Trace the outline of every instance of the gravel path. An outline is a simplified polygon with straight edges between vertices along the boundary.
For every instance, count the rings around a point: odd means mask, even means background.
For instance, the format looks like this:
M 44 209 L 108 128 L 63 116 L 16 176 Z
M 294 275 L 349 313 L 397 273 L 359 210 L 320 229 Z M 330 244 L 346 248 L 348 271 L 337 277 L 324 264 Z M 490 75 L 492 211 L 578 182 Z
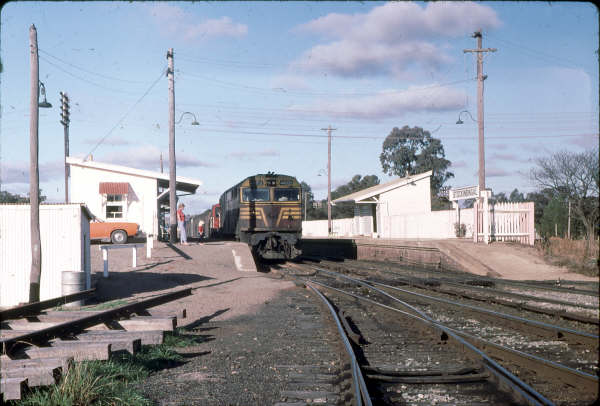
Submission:
M 160 405 L 272 405 L 289 401 L 290 396 L 305 397 L 294 401 L 317 403 L 314 398 L 322 396 L 321 388 L 312 384 L 310 388 L 290 387 L 290 374 L 307 367 L 317 367 L 321 373 L 334 372 L 340 366 L 335 356 L 336 351 L 327 344 L 331 341 L 323 340 L 321 348 L 316 348 L 311 340 L 296 338 L 308 329 L 313 329 L 312 334 L 322 334 L 320 316 L 315 313 L 315 298 L 304 288 L 294 288 L 265 303 L 260 312 L 227 320 L 215 320 L 218 312 L 190 325 L 185 334 L 196 338 L 199 344 L 178 350 L 186 359 L 185 364 L 153 374 L 139 388 L 145 396 Z M 332 390 L 330 385 L 325 389 Z
M 115 250 L 109 254 L 110 278 L 102 278 L 102 257 L 97 247 L 92 247 L 92 270 L 95 275 L 99 297 L 104 300 L 114 300 L 146 297 L 191 286 L 193 292 L 191 296 L 163 305 L 158 308 L 176 311 L 186 308 L 187 318 L 178 320 L 185 334 L 194 337 L 198 344 L 177 350 L 186 359 L 183 363 L 154 373 L 137 388 L 157 405 L 272 405 L 318 403 L 334 404 L 338 399 L 338 389 L 334 385 L 316 382 L 313 378 L 294 380 L 303 374 L 331 374 L 336 377 L 340 367 L 335 335 L 329 329 L 315 297 L 309 291 L 275 275 L 258 272 L 242 272 L 237 270 L 232 250 L 239 254 L 248 249 L 246 244 L 229 242 L 221 244 L 193 244 L 188 246 L 156 244 L 151 259 L 145 259 L 145 249 L 138 249 L 138 268 L 131 268 L 131 250 Z

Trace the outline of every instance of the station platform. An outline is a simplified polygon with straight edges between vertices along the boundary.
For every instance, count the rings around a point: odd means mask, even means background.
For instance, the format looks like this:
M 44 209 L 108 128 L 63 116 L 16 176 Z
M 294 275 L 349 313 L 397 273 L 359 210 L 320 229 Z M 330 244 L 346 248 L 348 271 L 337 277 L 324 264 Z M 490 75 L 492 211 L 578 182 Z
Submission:
M 514 243 L 494 242 L 489 244 L 475 243 L 467 239 L 386 239 L 365 237 L 349 238 L 335 237 L 327 238 L 303 237 L 303 252 L 307 255 L 340 258 L 383 261 L 388 260 L 404 262 L 408 265 L 439 265 L 443 268 L 460 270 L 478 275 L 515 280 L 551 280 L 598 281 L 598 277 L 591 277 L 571 272 L 566 268 L 547 264 L 536 248 Z
M 137 267 L 132 267 L 131 250 L 115 250 L 108 255 L 109 277 L 103 278 L 103 262 L 100 250 L 94 244 L 91 249 L 93 278 L 99 301 L 129 301 L 133 299 L 140 299 L 184 288 L 192 288 L 193 295 L 162 306 L 175 310 L 186 309 L 188 320 L 197 320 L 209 314 L 217 314 L 216 319 L 229 319 L 253 311 L 277 295 L 282 290 L 293 288 L 293 283 L 273 278 L 262 272 L 258 272 L 248 244 L 230 241 L 217 242 L 193 243 L 186 245 L 154 242 L 151 258 L 146 258 L 146 251 L 144 247 L 137 249 Z

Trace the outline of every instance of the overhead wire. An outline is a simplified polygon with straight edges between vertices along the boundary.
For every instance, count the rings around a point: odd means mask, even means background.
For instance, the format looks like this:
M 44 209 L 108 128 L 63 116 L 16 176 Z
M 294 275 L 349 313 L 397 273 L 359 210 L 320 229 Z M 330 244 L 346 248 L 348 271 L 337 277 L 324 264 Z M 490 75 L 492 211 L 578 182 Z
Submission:
M 87 73 L 101 77 L 106 79 L 119 81 L 131 83 L 149 83 L 144 81 L 124 79 L 106 75 L 102 74 L 83 68 L 64 60 L 49 53 L 39 48 L 39 52 L 76 69 L 80 70 Z
M 166 72 L 166 68 L 163 68 L 159 76 L 136 102 L 132 106 L 119 120 L 99 141 L 86 156 L 90 156 L 123 121 L 134 109 L 145 97 L 154 87 L 160 80 Z
M 219 79 L 207 77 L 178 70 L 179 73 L 192 78 L 196 78 L 215 83 L 237 88 L 253 91 L 275 93 L 283 93 L 296 95 L 317 96 L 333 96 L 337 97 L 358 96 L 378 96 L 392 94 L 401 94 L 411 92 L 428 91 L 431 89 L 441 88 L 465 82 L 477 80 L 474 78 L 468 78 L 446 83 L 430 85 L 412 89 L 400 90 L 394 90 L 378 92 L 346 92 L 342 93 L 330 92 L 308 92 L 287 90 L 280 88 L 267 88 L 244 85 L 238 83 L 225 81 Z
M 495 40 L 516 48 L 521 50 L 524 53 L 530 56 L 539 58 L 547 61 L 552 60 L 552 61 L 561 63 L 566 65 L 570 65 L 570 67 L 579 67 L 580 65 L 568 59 L 559 57 L 552 55 L 547 54 L 538 50 L 527 47 L 523 45 L 517 44 L 511 41 L 503 39 L 491 34 L 487 33 L 486 36 Z
M 97 87 L 114 92 L 128 94 L 137 94 L 136 92 L 126 91 L 112 88 L 104 86 L 84 78 L 73 73 L 56 64 L 43 56 L 39 56 L 39 58 L 45 61 L 45 62 L 68 75 L 85 82 Z

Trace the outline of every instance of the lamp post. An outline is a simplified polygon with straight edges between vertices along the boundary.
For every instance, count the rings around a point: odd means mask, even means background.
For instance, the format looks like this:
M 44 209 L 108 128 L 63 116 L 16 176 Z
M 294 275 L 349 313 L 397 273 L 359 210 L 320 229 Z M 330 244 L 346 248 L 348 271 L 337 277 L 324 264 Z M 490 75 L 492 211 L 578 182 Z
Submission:
M 45 87 L 39 79 L 39 59 L 38 54 L 37 31 L 36 27 L 32 24 L 29 30 L 30 48 L 30 169 L 29 173 L 30 185 L 29 191 L 30 205 L 30 221 L 31 263 L 29 281 L 29 303 L 38 302 L 40 298 L 40 288 L 42 259 L 39 214 L 39 144 L 38 140 L 39 120 L 39 108 L 51 108 L 51 104 L 47 102 Z M 39 103 L 40 91 L 44 97 L 44 101 Z
M 198 122 L 194 113 L 188 112 L 187 111 L 182 113 L 179 119 L 175 124 L 179 124 L 182 120 L 184 116 L 184 115 L 189 114 L 193 116 L 193 120 L 191 123 L 191 125 L 199 125 L 199 122 Z
M 170 116 L 171 126 L 170 124 L 169 148 L 169 170 L 170 174 L 169 187 L 169 223 L 169 243 L 176 243 L 177 228 L 176 213 L 177 196 L 176 198 L 176 178 L 175 145 L 175 125 L 180 123 L 185 115 L 190 114 L 193 118 L 191 125 L 199 125 L 199 124 L 194 113 L 188 112 L 183 112 L 177 121 L 174 120 L 174 111 L 171 112 Z M 171 95 L 174 100 L 174 89 L 172 84 L 171 86 Z M 170 65 L 172 69 L 172 50 L 170 50 Z M 171 107 L 174 109 L 174 102 Z
M 465 113 L 470 117 L 472 121 L 476 122 L 478 121 L 474 119 L 471 114 L 468 110 L 464 110 L 460 112 L 456 124 L 464 124 L 464 122 L 460 118 L 463 113 Z

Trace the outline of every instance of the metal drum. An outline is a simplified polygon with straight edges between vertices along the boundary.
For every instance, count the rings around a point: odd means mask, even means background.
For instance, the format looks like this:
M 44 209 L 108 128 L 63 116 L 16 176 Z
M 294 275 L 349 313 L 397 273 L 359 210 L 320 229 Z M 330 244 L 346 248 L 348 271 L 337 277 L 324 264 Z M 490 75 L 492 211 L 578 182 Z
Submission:
M 61 279 L 62 279 L 61 283 L 62 296 L 66 295 L 80 292 L 85 290 L 86 281 L 85 272 L 81 271 L 63 271 Z M 64 305 L 66 307 L 79 307 L 83 305 L 83 300 L 79 300 L 77 301 L 71 302 Z

